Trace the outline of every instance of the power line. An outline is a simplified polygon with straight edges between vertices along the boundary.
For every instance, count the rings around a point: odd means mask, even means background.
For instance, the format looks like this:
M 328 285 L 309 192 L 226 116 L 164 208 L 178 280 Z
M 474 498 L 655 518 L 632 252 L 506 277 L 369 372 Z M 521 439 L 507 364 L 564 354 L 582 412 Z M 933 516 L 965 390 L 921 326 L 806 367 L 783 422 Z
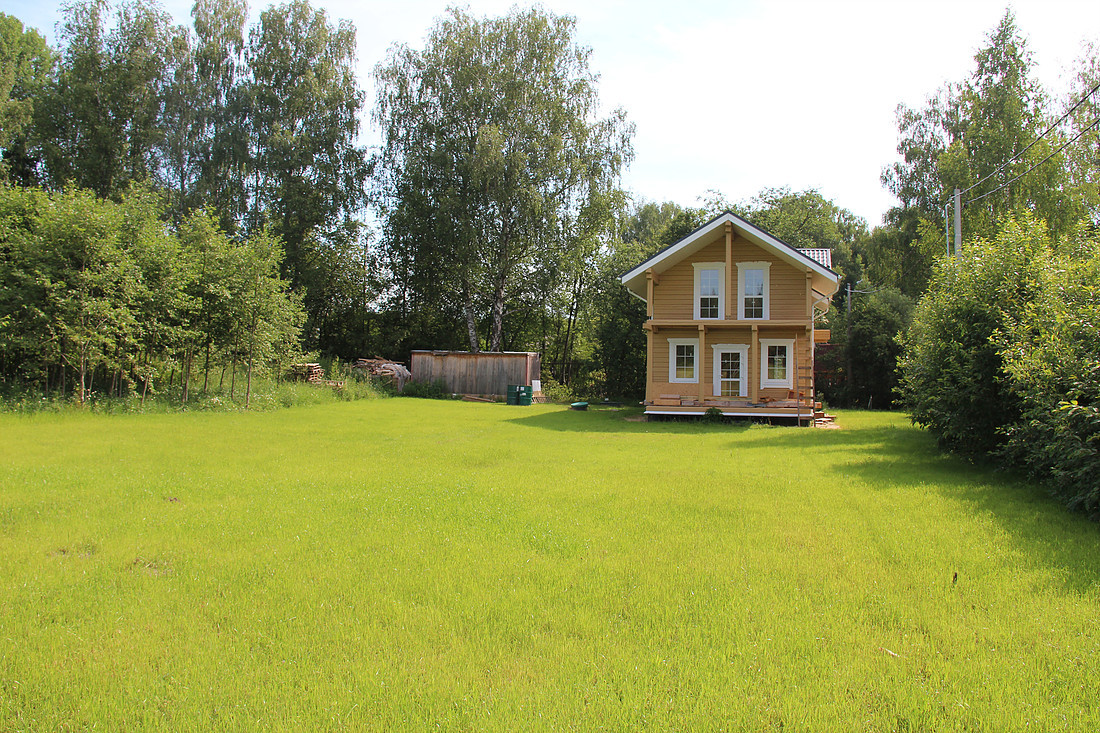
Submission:
M 1100 88 L 1100 82 L 1087 93 L 1084 94 L 1076 104 L 1068 110 L 1056 121 L 1050 125 L 1047 129 L 1028 145 L 1003 164 L 997 169 L 966 189 L 960 192 L 960 195 L 964 195 L 999 173 L 1009 165 L 1016 161 L 1025 153 L 1059 125 L 1071 114 L 1077 109 Z
M 998 187 L 986 193 L 966 201 L 965 204 L 973 203 L 1001 190 L 1007 186 L 1018 180 L 1059 153 L 1082 136 L 1086 132 L 1100 123 L 1100 116 L 1081 129 L 1079 133 L 1056 150 L 1032 166 L 1027 170 L 1002 184 Z

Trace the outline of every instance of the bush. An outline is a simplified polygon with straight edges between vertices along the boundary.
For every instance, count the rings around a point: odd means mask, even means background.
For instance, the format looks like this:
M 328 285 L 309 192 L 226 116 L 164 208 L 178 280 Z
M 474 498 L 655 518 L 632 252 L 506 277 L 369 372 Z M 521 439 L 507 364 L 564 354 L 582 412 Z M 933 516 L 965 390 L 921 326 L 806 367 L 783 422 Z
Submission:
M 451 393 L 444 380 L 438 379 L 431 382 L 415 382 L 411 381 L 406 383 L 400 395 L 404 397 L 410 397 L 434 399 L 457 399 L 458 397 Z
M 1100 519 L 1100 379 L 1100 242 L 1081 234 L 1061 243 L 1061 252 L 1056 251 L 1043 224 L 1025 219 L 1006 221 L 993 242 L 973 242 L 961 258 L 938 263 L 931 288 L 919 304 L 902 363 L 902 391 L 914 421 L 933 431 L 944 445 L 965 455 L 995 455 L 1047 485 L 1066 505 Z
M 1073 258 L 1063 258 L 1049 273 L 1047 285 L 1039 299 L 1011 326 L 1001 344 L 1007 372 L 1011 375 L 1014 389 L 1022 404 L 1022 418 L 1003 432 L 1007 440 L 1001 455 L 1033 476 L 1045 481 L 1063 502 L 1100 519 L 1100 397 L 1100 275 L 1100 242 L 1078 242 Z
M 945 447 L 971 457 L 995 451 L 1004 441 L 1004 430 L 1020 418 L 1021 402 L 1003 367 L 1001 335 L 1035 301 L 1050 259 L 1050 243 L 1045 225 L 1027 218 L 1019 221 L 1007 220 L 994 241 L 972 240 L 959 258 L 943 258 L 936 263 L 930 287 L 918 304 L 910 330 L 903 340 L 900 394 L 914 422 L 928 428 Z
M 576 395 L 570 388 L 558 382 L 554 379 L 544 374 L 541 381 L 541 389 L 543 396 L 553 403 L 571 403 L 576 401 Z

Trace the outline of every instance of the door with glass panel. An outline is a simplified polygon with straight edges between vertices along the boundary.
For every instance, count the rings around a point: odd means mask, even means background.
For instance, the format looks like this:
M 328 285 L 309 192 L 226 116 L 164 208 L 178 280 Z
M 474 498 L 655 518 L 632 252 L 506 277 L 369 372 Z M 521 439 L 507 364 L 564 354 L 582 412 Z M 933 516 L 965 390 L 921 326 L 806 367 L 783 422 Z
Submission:
M 745 369 L 746 365 L 746 350 L 742 348 L 716 348 L 715 353 L 715 381 L 714 390 L 716 396 L 725 397 L 742 397 L 747 394 Z

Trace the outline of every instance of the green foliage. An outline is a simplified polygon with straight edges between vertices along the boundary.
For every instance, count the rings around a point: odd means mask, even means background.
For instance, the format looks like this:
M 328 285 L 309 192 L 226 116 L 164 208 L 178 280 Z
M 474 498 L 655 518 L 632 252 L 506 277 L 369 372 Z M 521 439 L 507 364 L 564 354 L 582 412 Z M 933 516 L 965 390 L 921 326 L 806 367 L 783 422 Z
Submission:
M 35 106 L 34 141 L 44 160 L 46 181 L 57 190 L 69 185 L 91 190 L 101 197 L 117 197 L 132 184 L 151 181 L 158 167 L 158 153 L 166 131 L 161 119 L 174 64 L 178 61 L 182 28 L 172 25 L 170 16 L 157 3 L 130 0 L 113 7 L 103 0 L 80 0 L 64 6 L 59 31 L 61 45 L 59 66 Z
M 573 373 L 560 368 L 554 373 L 557 380 L 570 382 L 571 395 L 595 398 L 611 397 L 640 399 L 645 390 L 646 338 L 643 326 L 646 319 L 646 305 L 623 287 L 619 277 L 664 247 L 684 237 L 704 222 L 704 214 L 699 210 L 682 208 L 671 202 L 660 204 L 644 201 L 623 217 L 620 237 L 611 243 L 594 264 L 595 274 L 591 279 L 590 292 L 577 321 L 582 340 L 591 345 L 589 356 Z M 557 359 L 550 359 L 551 366 L 563 364 L 569 352 L 563 346 Z
M 541 381 L 541 390 L 544 396 L 552 403 L 565 404 L 577 401 L 577 395 L 568 387 L 562 384 L 544 372 Z
M 1080 164 L 1072 175 L 1073 164 L 1062 154 L 1027 172 L 1061 145 L 1060 130 L 1031 146 L 1060 110 L 1055 110 L 1034 75 L 1035 62 L 1011 10 L 1007 10 L 974 58 L 974 70 L 964 82 L 946 84 L 920 109 L 898 106 L 899 152 L 902 159 L 883 170 L 882 181 L 901 203 L 886 215 L 890 228 L 874 236 L 868 257 L 875 281 L 892 286 L 913 297 L 920 295 L 932 274 L 932 261 L 946 250 L 944 218 L 955 189 L 965 191 L 962 221 L 964 239 L 993 237 L 1003 216 L 1029 214 L 1045 221 L 1055 240 L 1070 234 L 1088 208 L 1088 197 L 1072 181 L 1082 181 Z
M 0 373 L 5 381 L 46 392 L 56 390 L 85 402 L 96 389 L 118 397 L 138 388 L 143 400 L 165 378 L 171 383 L 179 370 L 182 385 L 189 385 L 193 362 L 200 353 L 204 361 L 204 393 L 213 363 L 232 367 L 229 393 L 233 396 L 238 361 L 246 367 L 246 378 L 293 358 L 298 351 L 302 319 L 300 300 L 277 274 L 282 253 L 280 242 L 264 231 L 250 238 L 230 240 L 204 212 L 190 216 L 176 236 L 163 226 L 163 206 L 156 196 L 143 189 L 128 190 L 117 204 L 81 190 L 50 194 L 40 190 L 0 188 Z M 186 387 L 179 398 L 188 401 Z
M 1100 225 L 1100 188 L 1097 184 L 1096 174 L 1098 162 L 1097 157 L 1100 146 L 1100 125 L 1096 124 L 1100 116 L 1100 95 L 1092 91 L 1100 82 L 1100 42 L 1092 41 L 1085 45 L 1062 105 L 1067 111 L 1075 107 L 1070 114 L 1064 133 L 1071 142 L 1065 153 L 1068 175 L 1068 191 L 1073 200 L 1086 212 L 1085 217 L 1095 225 Z
M 1021 419 L 1004 429 L 1007 441 L 1002 455 L 1048 485 L 1068 505 L 1100 518 L 1100 376 L 1100 241 L 1081 237 L 1067 255 L 1059 256 L 1046 274 L 1043 291 L 1007 329 L 1000 341 L 1006 371 L 1022 404 Z
M 850 314 L 846 304 L 837 303 L 829 312 L 828 319 L 831 334 L 829 346 L 819 349 L 816 367 L 822 373 L 816 384 L 830 402 L 839 405 L 886 409 L 894 406 L 898 384 L 898 361 L 902 351 L 899 337 L 909 328 L 915 304 L 912 299 L 893 288 L 866 290 L 863 284 L 853 290 Z M 835 299 L 847 301 L 847 293 L 842 291 Z
M 44 40 L 37 30 L 30 28 L 25 29 L 19 19 L 0 12 L 0 149 L 3 153 L 6 167 L 18 157 L 25 146 L 23 135 L 24 129 L 32 120 L 35 99 L 40 93 L 50 74 L 54 59 Z M 0 181 L 6 176 L 6 170 L 0 170 Z
M 430 338 L 465 341 L 469 350 L 504 348 L 507 313 L 536 313 L 544 341 L 547 311 L 567 322 L 565 344 L 569 344 L 589 264 L 612 229 L 621 196 L 616 187 L 621 170 L 631 157 L 632 128 L 621 109 L 600 120 L 595 76 L 588 66 L 589 50 L 574 43 L 574 20 L 537 8 L 513 10 L 503 17 L 479 19 L 454 8 L 432 28 L 423 51 L 398 45 L 375 71 L 379 91 L 375 119 L 383 128 L 384 144 L 378 160 L 378 194 L 385 226 L 378 252 L 392 284 L 389 307 L 401 313 L 410 328 L 405 344 L 414 348 Z
M 444 379 L 438 379 L 431 382 L 420 382 L 410 381 L 405 384 L 399 396 L 432 399 L 455 399 L 456 397 L 448 388 Z
M 339 320 L 362 317 L 367 284 L 361 221 L 368 173 L 364 149 L 357 144 L 364 95 L 355 76 L 355 28 L 349 21 L 330 22 L 325 10 L 314 9 L 306 0 L 296 0 L 264 10 L 248 41 L 246 59 L 249 76 L 238 92 L 248 119 L 251 183 L 247 231 L 257 231 L 265 225 L 283 242 L 285 253 L 280 272 L 301 295 L 307 318 L 304 331 L 307 347 L 345 351 Z
M 911 329 L 905 338 L 901 392 L 914 421 L 930 429 L 944 446 L 971 456 L 986 455 L 1004 443 L 1003 431 L 1021 417 L 1021 403 L 1005 372 L 1000 339 L 1009 327 L 1027 313 L 1042 292 L 1051 254 L 1049 231 L 1043 223 L 1026 217 L 1016 220 L 1008 219 L 992 241 L 978 239 L 968 242 L 961 257 L 938 260 L 928 291 L 918 304 Z

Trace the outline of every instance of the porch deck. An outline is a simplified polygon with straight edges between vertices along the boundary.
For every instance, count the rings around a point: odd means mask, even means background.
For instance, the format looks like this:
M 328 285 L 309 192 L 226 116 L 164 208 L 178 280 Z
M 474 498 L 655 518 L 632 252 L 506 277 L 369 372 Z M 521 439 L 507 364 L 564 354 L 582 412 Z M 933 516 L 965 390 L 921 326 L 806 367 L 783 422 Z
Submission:
M 736 417 L 778 417 L 811 421 L 820 413 L 822 403 L 812 403 L 808 400 L 790 399 L 773 400 L 753 403 L 746 400 L 732 400 L 708 398 L 701 401 L 690 398 L 675 399 L 661 399 L 644 403 L 645 415 L 691 416 L 702 416 L 709 408 L 718 408 L 725 416 Z

